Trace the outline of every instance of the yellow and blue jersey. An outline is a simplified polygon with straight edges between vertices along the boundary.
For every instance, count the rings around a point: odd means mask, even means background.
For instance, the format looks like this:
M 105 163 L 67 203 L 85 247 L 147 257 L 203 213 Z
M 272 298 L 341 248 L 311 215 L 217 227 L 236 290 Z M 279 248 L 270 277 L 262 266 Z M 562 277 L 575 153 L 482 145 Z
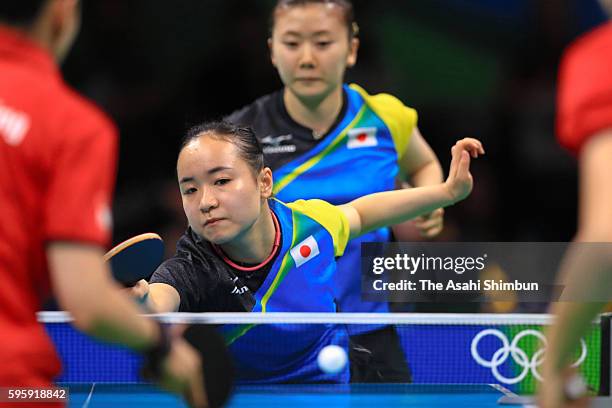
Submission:
M 319 200 L 299 201 L 285 205 L 277 201 L 271 201 L 271 206 L 279 221 L 282 232 L 280 253 L 262 285 L 254 294 L 256 301 L 252 312 L 284 312 L 288 311 L 319 312 L 332 312 L 336 310 L 333 289 L 333 278 L 336 272 L 335 258 L 343 254 L 348 238 L 348 222 L 340 210 L 325 202 Z M 317 355 L 322 348 L 331 344 L 337 344 L 346 348 L 346 334 L 335 324 L 308 325 L 298 324 L 239 325 L 225 326 L 223 332 L 232 352 L 237 358 L 237 373 L 261 373 L 266 378 L 243 378 L 242 382 L 348 382 L 348 366 L 340 374 L 326 374 L 317 367 Z
M 210 244 L 188 231 L 179 242 L 176 255 L 163 263 L 154 274 L 150 282 L 168 284 L 176 288 L 181 298 L 181 312 L 229 312 L 233 311 L 268 312 L 336 312 L 334 277 L 336 273 L 336 258 L 343 254 L 349 238 L 348 221 L 339 208 L 320 200 L 301 200 L 287 204 L 274 200 L 269 200 L 270 207 L 279 222 L 281 234 L 280 248 L 271 265 L 257 285 L 246 284 L 244 273 L 227 264 L 212 248 Z M 334 344 L 347 348 L 347 335 L 343 328 L 333 324 L 311 325 L 266 324 L 262 325 L 226 325 L 220 328 L 235 359 L 239 381 L 243 383 L 314 382 L 348 383 L 349 367 L 337 374 L 326 374 L 319 369 L 316 362 L 319 351 L 327 345 Z
M 387 94 L 369 95 L 361 87 L 354 85 L 344 85 L 344 102 L 343 109 L 334 125 L 322 138 L 316 139 L 310 130 L 294 122 L 285 111 L 281 92 L 262 97 L 247 107 L 230 115 L 227 119 L 236 123 L 252 126 L 263 146 L 266 162 L 273 170 L 275 197 L 288 202 L 300 199 L 321 199 L 336 205 L 343 204 L 365 195 L 394 189 L 399 169 L 399 162 L 407 147 L 417 120 L 416 111 L 406 106 L 396 98 Z M 340 311 L 351 312 L 383 312 L 388 310 L 387 303 L 361 302 L 360 242 L 382 242 L 390 240 L 389 228 L 383 228 L 350 241 L 343 257 L 338 260 L 338 273 L 336 277 L 336 296 Z

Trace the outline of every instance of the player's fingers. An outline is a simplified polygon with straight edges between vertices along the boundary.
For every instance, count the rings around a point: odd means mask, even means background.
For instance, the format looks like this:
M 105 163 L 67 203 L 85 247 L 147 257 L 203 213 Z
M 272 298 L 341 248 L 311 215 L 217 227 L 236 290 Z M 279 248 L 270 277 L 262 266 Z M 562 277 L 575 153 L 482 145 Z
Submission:
M 422 228 L 418 229 L 420 236 L 428 238 L 433 237 L 437 235 L 441 232 L 442 228 L 442 224 L 436 224 L 438 225 L 431 226 L 427 228 Z
M 457 171 L 457 176 L 460 177 L 469 177 L 470 157 L 470 156 L 467 152 L 463 151 L 462 151 L 460 155 L 459 164 L 458 162 Z
M 442 218 L 444 211 L 441 207 L 429 213 L 415 218 L 414 221 L 417 222 L 422 222 L 431 219 L 438 218 Z
M 481 141 L 477 140 L 479 148 L 479 153 L 483 155 L 485 154 L 484 146 L 483 145 Z
M 420 224 L 429 220 L 431 215 L 432 214 L 426 214 L 415 218 L 412 220 L 415 226 L 419 227 Z
M 465 151 L 469 153 L 472 157 L 476 157 L 478 148 L 477 145 L 470 140 L 464 138 L 461 142 L 460 147 L 462 151 Z
M 462 139 L 457 143 L 474 146 L 480 148 L 482 147 L 482 143 L 477 139 L 475 138 L 467 137 Z
M 196 366 L 195 364 L 189 378 L 189 386 L 187 392 L 187 399 L 191 407 L 198 408 L 209 408 L 207 391 L 203 385 L 205 383 L 202 363 L 198 355 Z
M 465 146 L 465 150 L 467 150 L 471 156 L 473 158 L 477 158 L 481 148 L 477 142 L 473 141 L 469 141 Z
M 477 147 L 472 145 L 469 151 L 469 152 L 472 158 L 477 158 L 479 152 Z
M 432 238 L 438 235 L 442 231 L 443 227 L 443 218 L 444 210 L 440 208 L 435 210 L 427 215 L 427 218 L 423 218 L 415 220 L 415 225 L 419 231 L 421 236 L 427 238 Z
M 165 372 L 165 376 L 162 385 L 166 388 L 174 392 L 180 392 L 191 398 L 195 395 L 195 401 L 201 402 L 202 386 L 202 366 L 200 357 L 196 350 L 188 344 L 181 338 L 175 338 L 172 343 L 172 347 L 170 353 L 164 362 Z M 200 380 L 199 388 L 194 386 L 197 385 L 196 380 Z
M 419 220 L 415 221 L 415 226 L 422 232 L 438 226 L 442 223 L 442 219 L 439 217 L 435 217 L 437 218 L 432 218 L 424 220 Z
M 564 392 L 565 399 L 568 403 L 568 406 L 572 408 L 579 408 L 586 407 L 588 404 L 587 393 L 588 395 L 588 386 L 582 377 L 575 368 L 569 367 L 563 372 Z
M 146 280 L 140 280 L 133 286 L 129 288 L 124 289 L 129 295 L 138 299 L 142 299 L 143 298 L 147 295 L 149 290 L 148 283 Z
M 425 230 L 421 230 L 420 233 L 422 237 L 430 239 L 435 237 L 438 236 L 443 229 L 443 225 L 438 225 Z
M 461 149 L 466 150 L 470 153 L 470 155 L 474 158 L 478 157 L 478 154 L 485 154 L 484 149 L 482 143 L 478 139 L 470 138 L 465 138 L 457 142 Z

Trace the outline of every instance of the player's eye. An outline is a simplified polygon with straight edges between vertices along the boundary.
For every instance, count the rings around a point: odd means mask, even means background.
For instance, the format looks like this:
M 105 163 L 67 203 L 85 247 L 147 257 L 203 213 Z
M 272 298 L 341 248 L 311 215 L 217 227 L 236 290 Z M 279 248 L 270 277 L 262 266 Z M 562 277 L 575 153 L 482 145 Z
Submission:
M 222 186 L 225 185 L 231 181 L 231 179 L 227 178 L 220 178 L 222 179 L 217 179 L 214 184 L 218 186 Z
M 192 187 L 188 188 L 183 189 L 182 194 L 184 195 L 188 195 L 192 194 L 196 192 L 196 188 Z
M 325 48 L 329 47 L 332 43 L 332 41 L 319 41 L 315 43 L 318 48 Z
M 287 48 L 294 49 L 298 47 L 299 45 L 300 44 L 296 41 L 284 41 L 283 43 Z

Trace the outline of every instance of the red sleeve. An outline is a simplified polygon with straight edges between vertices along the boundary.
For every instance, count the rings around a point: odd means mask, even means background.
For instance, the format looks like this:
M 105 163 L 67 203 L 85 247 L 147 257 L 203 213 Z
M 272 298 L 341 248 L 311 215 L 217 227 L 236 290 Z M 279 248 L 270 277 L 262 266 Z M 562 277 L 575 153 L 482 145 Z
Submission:
M 577 152 L 586 140 L 593 134 L 612 126 L 612 23 L 608 23 L 588 34 L 569 47 L 562 60 L 559 73 L 557 104 L 557 133 L 560 143 L 572 151 Z
M 71 115 L 72 120 L 59 132 L 63 132 L 62 142 L 52 158 L 53 175 L 50 179 L 50 184 L 47 191 L 44 229 L 47 240 L 65 240 L 89 242 L 107 247 L 111 241 L 112 225 L 111 207 L 116 174 L 117 146 L 117 133 L 113 125 L 101 113 L 88 109 L 82 110 L 76 115 Z

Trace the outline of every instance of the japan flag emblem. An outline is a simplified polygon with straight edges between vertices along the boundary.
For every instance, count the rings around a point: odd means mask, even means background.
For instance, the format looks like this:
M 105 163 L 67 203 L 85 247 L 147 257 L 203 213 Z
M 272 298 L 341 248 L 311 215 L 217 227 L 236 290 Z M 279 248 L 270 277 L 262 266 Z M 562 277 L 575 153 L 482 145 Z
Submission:
M 311 235 L 298 244 L 290 250 L 290 253 L 295 262 L 297 268 L 298 267 L 307 262 L 311 259 L 315 257 L 319 254 L 319 250 L 317 242 L 312 235 Z
M 358 148 L 376 146 L 378 142 L 376 135 L 377 128 L 373 127 L 368 127 L 366 128 L 357 128 L 353 129 L 348 132 L 348 137 L 347 148 L 351 149 Z

